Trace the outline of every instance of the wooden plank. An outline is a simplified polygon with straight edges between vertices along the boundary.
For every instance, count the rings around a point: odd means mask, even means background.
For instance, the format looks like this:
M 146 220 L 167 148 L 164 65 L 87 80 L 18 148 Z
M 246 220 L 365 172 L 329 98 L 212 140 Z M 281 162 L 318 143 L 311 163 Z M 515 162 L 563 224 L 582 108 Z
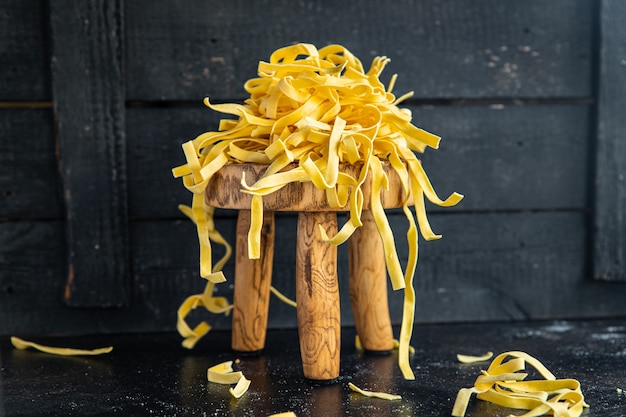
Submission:
M 582 212 L 546 212 L 528 213 L 520 212 L 483 215 L 468 214 L 431 216 L 434 230 L 443 235 L 442 240 L 420 243 L 420 263 L 415 279 L 418 296 L 417 313 L 421 320 L 424 315 L 431 320 L 456 321 L 471 321 L 481 316 L 483 320 L 525 320 L 555 317 L 575 317 L 579 314 L 588 317 L 605 314 L 594 310 L 599 303 L 593 303 L 595 286 L 585 286 L 586 276 L 585 260 L 576 258 L 586 252 L 586 215 Z M 616 296 L 607 296 L 608 303 L 616 302 Z M 591 304 L 586 306 L 583 300 L 587 293 Z
M 460 210 L 570 209 L 586 207 L 587 200 L 585 184 L 588 171 L 588 152 L 587 133 L 589 128 L 588 105 L 562 105 L 504 106 L 410 106 L 416 125 L 442 136 L 440 150 L 429 149 L 423 157 L 424 165 L 437 191 L 442 197 L 456 190 L 467 197 L 456 207 L 445 211 Z M 130 108 L 127 119 L 129 167 L 129 204 L 131 216 L 146 218 L 173 218 L 181 216 L 177 208 L 177 204 L 190 204 L 191 194 L 183 186 L 181 181 L 172 177 L 171 168 L 184 162 L 181 144 L 205 131 L 216 130 L 219 114 L 205 108 Z
M 61 218 L 63 214 L 62 194 L 55 152 L 52 109 L 3 109 L 0 113 L 0 179 L 0 218 L 23 219 L 40 219 Z
M 185 189 L 181 180 L 172 176 L 171 169 L 186 162 L 181 147 L 183 143 L 206 131 L 217 129 L 220 115 L 206 108 L 202 103 L 198 102 L 197 107 L 167 108 L 128 108 L 127 115 L 128 178 L 129 196 L 129 215 L 134 218 L 170 218 L 183 217 L 177 208 L 178 204 L 191 204 L 191 193 Z
M 63 222 L 59 221 L 32 222 L 27 221 L 0 222 L 0 321 L 0 334 L 10 334 L 14 332 L 33 333 L 44 332 L 45 328 L 38 325 L 37 320 L 48 321 L 44 326 L 63 319 L 55 313 L 68 309 L 60 302 L 66 267 Z M 54 326 L 49 329 L 55 331 Z
M 626 2 L 611 0 L 604 0 L 601 4 L 600 27 L 599 88 L 598 92 L 596 146 L 595 183 L 594 235 L 593 244 L 593 272 L 595 280 L 626 281 L 626 134 L 626 121 L 624 117 L 626 108 L 626 29 L 623 24 L 626 17 Z
M 516 213 L 450 214 L 429 216 L 435 230 L 444 236 L 440 241 L 421 242 L 419 263 L 415 280 L 417 295 L 417 322 L 436 322 L 514 320 L 561 318 L 594 318 L 626 315 L 626 288 L 588 279 L 585 257 L 586 245 L 586 215 L 581 212 L 521 212 Z M 133 294 L 131 307 L 124 309 L 70 309 L 60 302 L 64 289 L 66 247 L 58 244 L 64 237 L 63 222 L 0 222 L 0 334 L 71 334 L 128 332 L 174 331 L 176 309 L 188 295 L 202 291 L 204 284 L 198 273 L 198 247 L 194 228 L 190 221 L 132 221 Z M 295 215 L 278 215 L 276 221 L 276 237 L 273 285 L 290 298 L 295 295 Z M 352 324 L 347 275 L 348 263 L 347 245 L 338 247 L 338 258 L 342 321 L 346 325 Z M 269 328 L 296 327 L 296 310 L 272 297 L 270 301 Z M 226 329 L 231 327 L 231 317 L 213 315 L 200 309 L 192 314 L 191 321 L 206 320 L 215 328 Z M 406 248 L 402 243 L 406 220 L 400 214 L 390 216 L 401 260 L 406 259 Z M 229 282 L 218 285 L 218 294 L 232 299 L 233 262 L 229 262 L 224 271 Z M 401 317 L 402 293 L 390 291 L 390 311 L 395 324 Z M 219 219 L 218 227 L 228 240 L 234 243 L 235 219 Z
M 125 123 L 123 5 L 122 0 L 112 1 L 96 0 L 90 1 L 68 0 L 50 3 L 50 16 L 53 50 L 53 84 L 55 117 L 59 141 L 59 156 L 67 214 L 68 257 L 69 261 L 65 300 L 68 305 L 79 307 L 106 307 L 127 305 L 130 297 L 127 224 Z
M 617 316 L 624 313 L 619 300 L 626 295 L 626 289 L 606 288 L 587 280 L 584 259 L 577 258 L 585 254 L 585 214 L 578 212 L 558 212 L 526 213 L 504 213 L 429 215 L 431 222 L 436 232 L 444 234 L 442 240 L 420 243 L 420 258 L 415 278 L 416 298 L 416 318 L 418 322 L 432 322 L 522 320 L 556 317 L 600 317 L 612 310 Z M 288 295 L 293 295 L 292 285 L 294 270 L 292 265 L 293 241 L 293 219 L 278 218 L 276 233 L 276 251 L 283 255 L 275 259 L 274 271 L 282 271 L 274 277 L 273 285 Z M 407 248 L 403 241 L 407 225 L 402 213 L 389 216 L 402 265 L 408 257 Z M 338 261 L 342 302 L 342 320 L 352 323 L 347 307 L 347 255 L 340 249 Z M 390 312 L 394 323 L 399 323 L 402 316 L 402 292 L 390 291 Z M 287 309 L 272 300 L 270 308 L 270 326 L 280 325 L 273 315 L 274 308 Z
M 37 0 L 25 2 L 18 0 L 8 0 L 0 2 L 0 75 L 0 101 L 46 101 L 51 99 L 51 87 L 49 69 L 49 58 L 47 49 L 45 28 L 46 12 L 43 0 Z
M 188 220 L 176 220 L 174 221 L 131 221 L 132 240 L 131 253 L 133 261 L 133 276 L 135 297 L 131 309 L 137 308 L 144 314 L 148 314 L 148 320 L 155 323 L 140 323 L 146 328 L 175 329 L 176 310 L 189 295 L 201 293 L 204 289 L 207 282 L 199 276 L 199 250 L 195 225 Z M 206 312 L 202 307 L 189 316 L 190 323 L 196 323 L 205 319 L 214 329 L 227 329 L 231 327 L 232 316 L 216 315 Z M 230 218 L 220 222 L 220 232 L 227 236 L 231 243 L 235 243 L 236 218 Z M 233 295 L 232 282 L 217 286 L 217 295 L 227 297 L 232 303 Z M 234 257 L 223 267 L 224 274 L 231 278 L 234 277 Z M 213 244 L 213 254 L 216 260 L 224 255 L 224 248 Z M 143 311 L 146 305 L 147 311 Z
M 580 186 L 587 174 L 586 135 L 588 124 L 588 107 L 584 105 L 541 105 L 537 106 L 453 106 L 411 107 L 416 124 L 443 137 L 439 151 L 428 150 L 423 163 L 441 196 L 456 190 L 467 195 L 459 206 L 450 210 L 557 208 L 585 207 L 586 189 Z M 219 115 L 198 104 L 198 108 L 130 108 L 126 114 L 128 159 L 129 214 L 136 218 L 171 218 L 182 217 L 176 205 L 189 203 L 190 195 L 180 180 L 172 177 L 171 168 L 184 162 L 181 144 L 206 130 L 216 129 Z M 52 116 L 49 110 L 14 109 L 0 112 L 0 134 L 14 139 L 0 143 L 0 190 L 3 203 L 0 207 L 0 217 L 59 218 L 63 210 L 59 199 L 52 133 Z M 36 170 L 32 176 L 23 167 Z
M 138 243 L 133 246 L 132 257 L 134 261 L 132 304 L 126 309 L 79 309 L 69 308 L 61 301 L 65 290 L 67 247 L 61 243 L 65 236 L 64 223 L 60 221 L 15 222 L 0 222 L 0 335 L 86 334 L 120 332 L 134 332 L 175 331 L 176 311 L 181 302 L 189 295 L 202 291 L 204 284 L 198 274 L 198 255 L 194 225 L 187 221 L 157 222 L 134 222 L 133 227 L 133 241 Z M 209 319 L 215 328 L 230 328 L 230 317 L 199 317 L 203 319 Z M 225 272 L 231 277 L 233 269 L 230 264 Z M 220 291 L 224 291 L 227 286 L 222 286 Z M 232 298 L 232 292 L 225 291 Z
M 427 150 L 422 159 L 425 168 L 438 193 L 443 197 L 454 191 L 464 194 L 465 198 L 455 207 L 444 211 L 457 210 L 582 209 L 588 205 L 586 179 L 590 169 L 588 156 L 589 106 L 572 104 L 552 105 L 440 106 L 413 108 L 414 123 L 442 137 L 439 150 Z
M 196 0 L 184 2 L 142 0 L 127 3 L 129 99 L 145 101 L 158 100 L 198 100 L 208 95 L 217 100 L 244 96 L 243 81 L 256 76 L 258 60 L 268 60 L 272 50 L 297 42 L 313 43 L 319 47 L 333 43 L 345 44 L 368 67 L 373 56 L 386 55 L 393 61 L 382 77 L 386 83 L 394 72 L 400 74 L 394 92 L 414 91 L 417 98 L 520 98 L 591 97 L 591 57 L 594 1 L 590 0 L 519 1 L 483 0 L 469 6 L 462 0 L 413 1 L 403 0 L 382 8 L 380 2 L 368 0 L 337 2 L 318 0 L 302 5 L 285 0 L 248 2 L 240 0 L 227 2 Z

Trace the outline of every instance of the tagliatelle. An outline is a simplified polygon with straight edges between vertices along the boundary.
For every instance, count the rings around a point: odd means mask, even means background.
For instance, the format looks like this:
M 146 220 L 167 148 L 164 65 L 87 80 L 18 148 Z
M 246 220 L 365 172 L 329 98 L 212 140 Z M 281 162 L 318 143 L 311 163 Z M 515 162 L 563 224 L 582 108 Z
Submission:
M 512 351 L 501 354 L 494 359 L 487 370 L 478 376 L 472 388 L 462 388 L 458 393 L 452 412 L 452 417 L 464 417 L 472 393 L 477 394 L 477 398 L 506 407 L 529 410 L 528 412 L 516 417 L 535 417 L 552 414 L 556 417 L 579 417 L 586 405 L 579 381 L 572 379 L 557 379 L 540 361 L 524 352 Z M 544 380 L 526 380 L 528 373 L 524 372 L 526 365 L 533 367 Z
M 363 348 L 361 343 L 360 338 L 357 334 L 355 337 L 355 348 L 357 352 L 364 352 L 364 348 Z M 400 343 L 398 339 L 393 339 L 393 349 L 399 350 Z M 408 347 L 408 351 L 410 355 L 414 355 L 415 351 L 414 347 L 409 345 Z
M 233 361 L 226 361 L 210 367 L 207 371 L 207 381 L 227 385 L 235 384 L 235 387 L 229 388 L 229 392 L 234 398 L 238 399 L 246 393 L 251 383 L 240 371 L 234 371 L 232 367 Z
M 358 387 L 352 383 L 349 383 L 348 385 L 350 389 L 362 395 L 372 398 L 377 398 L 381 399 L 394 401 L 395 400 L 400 400 L 403 398 L 399 395 L 392 394 L 381 392 L 375 392 L 364 390 Z
M 48 346 L 24 340 L 13 336 L 10 339 L 13 346 L 20 350 L 31 348 L 47 353 L 56 355 L 67 356 L 83 356 L 100 355 L 109 353 L 113 350 L 113 346 L 94 349 L 81 349 L 57 347 Z
M 478 356 L 459 354 L 457 354 L 457 360 L 462 363 L 466 363 L 466 364 L 485 361 L 491 359 L 493 356 L 493 352 L 488 352 L 483 355 Z
M 234 372 L 232 367 L 233 361 L 225 361 L 227 362 L 220 363 L 211 367 L 207 370 L 207 381 L 222 384 L 236 384 L 243 376 L 243 372 Z
M 289 298 L 287 297 L 275 288 L 276 287 L 270 286 L 270 291 L 280 300 L 286 304 L 295 308 L 297 307 L 297 303 Z
M 331 244 L 338 245 L 346 241 L 361 224 L 361 214 L 367 202 L 382 239 L 387 270 L 394 290 L 404 289 L 404 300 L 398 359 L 404 378 L 415 379 L 409 363 L 409 349 L 415 306 L 413 283 L 418 251 L 418 229 L 427 241 L 442 237 L 433 232 L 427 220 L 424 199 L 441 206 L 453 206 L 464 197 L 456 192 L 443 200 L 437 196 L 416 154 L 439 146 L 440 138 L 411 124 L 412 116 L 408 109 L 398 107 L 411 93 L 397 97 L 391 92 L 397 78 L 394 74 L 387 89 L 378 78 L 390 59 L 376 56 L 367 72 L 356 57 L 342 45 L 330 45 L 320 49 L 310 44 L 297 44 L 276 50 L 267 62 L 259 62 L 258 77 L 247 81 L 243 86 L 251 96 L 242 104 L 214 104 L 205 98 L 205 104 L 214 111 L 234 116 L 220 122 L 219 131 L 205 132 L 182 146 L 187 163 L 173 169 L 174 177 L 181 177 L 186 188 L 194 194 L 192 207 L 183 210 L 196 223 L 200 249 L 200 275 L 208 281 L 204 293 L 189 297 L 179 309 L 178 328 L 185 340 L 184 346 L 191 348 L 211 327 L 204 322 L 193 329 L 186 323 L 187 314 L 194 308 L 202 306 L 213 312 L 228 313 L 231 306 L 224 300 L 212 296 L 213 285 L 226 280 L 221 272 L 225 259 L 212 266 L 211 242 L 227 245 L 213 225 L 213 207 L 207 206 L 203 194 L 212 176 L 227 164 L 268 164 L 266 172 L 252 184 L 242 177 L 240 191 L 252 195 L 251 224 L 248 234 L 248 253 L 251 258 L 259 258 L 263 212 L 263 198 L 292 182 L 310 182 L 325 193 L 329 207 L 349 211 L 348 219 L 333 237 L 321 230 L 322 237 Z M 393 234 L 382 205 L 381 194 L 390 185 L 382 164 L 389 164 L 400 178 L 404 198 L 403 211 L 409 222 L 407 237 L 409 256 L 403 269 L 396 250 Z M 367 178 L 371 178 L 370 200 L 366 202 L 362 188 Z M 348 174 L 339 168 L 346 164 L 356 167 L 356 174 Z M 409 204 L 416 206 L 414 214 Z
M 229 393 L 235 398 L 238 399 L 246 393 L 251 383 L 251 381 L 242 376 L 242 378 L 238 380 L 235 387 L 229 389 Z
M 179 307 L 177 315 L 177 329 L 184 339 L 182 345 L 190 350 L 202 337 L 211 330 L 211 326 L 206 322 L 202 322 L 192 329 L 188 324 L 185 319 L 190 312 L 198 307 L 202 307 L 215 314 L 229 314 L 233 307 L 225 297 L 214 297 L 213 292 L 215 282 L 221 282 L 221 278 L 212 280 L 208 280 L 203 293 L 190 296 Z M 208 235 L 201 238 L 201 262 L 205 261 L 205 270 L 210 269 L 211 263 L 206 266 L 207 258 L 210 262 L 210 245 L 209 240 L 224 246 L 226 254 L 213 267 L 215 274 L 206 274 L 214 277 L 219 276 L 221 269 L 231 255 L 232 249 L 228 243 L 215 228 L 213 220 L 213 214 L 214 208 L 205 206 L 200 194 L 194 194 L 193 203 L 193 208 L 180 204 L 179 209 L 185 214 L 197 225 L 199 217 L 203 218 L 203 229 Z M 203 254 L 202 251 L 208 251 L 209 255 Z

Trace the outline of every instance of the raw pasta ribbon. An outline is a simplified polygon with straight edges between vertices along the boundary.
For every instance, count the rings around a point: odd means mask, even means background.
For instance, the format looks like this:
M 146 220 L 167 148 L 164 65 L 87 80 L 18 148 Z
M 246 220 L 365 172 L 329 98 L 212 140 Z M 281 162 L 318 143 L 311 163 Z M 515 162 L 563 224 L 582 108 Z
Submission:
M 210 367 L 207 371 L 207 381 L 227 385 L 235 384 L 235 387 L 228 388 L 230 393 L 236 400 L 246 393 L 251 383 L 251 381 L 246 378 L 241 371 L 233 371 L 232 365 L 233 361 L 226 361 Z
M 472 394 L 477 394 L 477 398 L 506 407 L 529 410 L 528 412 L 516 417 L 536 417 L 551 414 L 557 417 L 579 417 L 586 405 L 579 381 L 572 379 L 558 379 L 537 359 L 524 352 L 512 351 L 501 354 L 494 359 L 487 370 L 477 377 L 472 388 L 462 388 L 458 393 L 451 416 L 458 417 L 463 417 Z M 526 364 L 532 367 L 544 379 L 532 380 L 527 380 Z
M 87 356 L 100 355 L 109 353 L 113 350 L 112 346 L 94 349 L 82 349 L 59 347 L 54 347 L 40 344 L 29 341 L 13 336 L 10 339 L 13 346 L 21 351 L 30 348 L 46 353 L 64 356 Z
M 399 352 L 400 368 L 407 379 L 415 378 L 409 364 L 409 344 L 413 322 L 415 298 L 412 283 L 417 262 L 418 230 L 427 241 L 442 237 L 433 232 L 426 217 L 425 199 L 439 206 L 453 206 L 461 200 L 462 195 L 454 193 L 444 200 L 436 194 L 417 156 L 429 148 L 438 149 L 440 138 L 413 125 L 411 111 L 397 106 L 413 93 L 396 97 L 392 91 L 396 78 L 394 74 L 387 89 L 378 78 L 390 59 L 384 56 L 374 58 L 369 69 L 365 69 L 359 59 L 341 45 L 329 45 L 320 49 L 310 44 L 297 44 L 276 50 L 267 62 L 258 63 L 258 76 L 245 82 L 244 87 L 249 96 L 242 104 L 228 103 L 214 104 L 205 98 L 206 107 L 229 116 L 219 122 L 219 130 L 204 133 L 182 145 L 187 163 L 173 169 L 174 177 L 181 177 L 186 188 L 194 194 L 192 207 L 184 211 L 196 223 L 200 245 L 200 273 L 212 290 L 190 297 L 179 311 L 179 328 L 189 348 L 210 329 L 206 322 L 191 330 L 184 320 L 190 310 L 201 305 L 214 312 L 227 312 L 228 304 L 211 296 L 213 285 L 225 280 L 221 270 L 226 260 L 212 264 L 211 242 L 227 245 L 213 226 L 213 208 L 206 205 L 203 194 L 213 175 L 226 164 L 267 164 L 266 172 L 253 184 L 242 178 L 241 191 L 252 195 L 251 224 L 248 235 L 248 252 L 251 259 L 260 257 L 260 237 L 263 214 L 263 197 L 293 182 L 310 182 L 325 193 L 330 207 L 346 209 L 351 215 L 334 236 L 322 235 L 329 243 L 337 245 L 346 241 L 361 224 L 361 215 L 365 201 L 362 187 L 367 177 L 371 178 L 372 190 L 369 205 L 383 241 L 387 270 L 394 289 L 406 289 Z M 382 164 L 389 164 L 400 177 L 405 198 L 403 209 L 409 222 L 407 237 L 409 257 L 403 269 L 397 253 L 392 231 L 382 206 L 380 193 L 389 186 Z M 356 168 L 355 174 L 346 173 L 340 167 L 347 164 Z

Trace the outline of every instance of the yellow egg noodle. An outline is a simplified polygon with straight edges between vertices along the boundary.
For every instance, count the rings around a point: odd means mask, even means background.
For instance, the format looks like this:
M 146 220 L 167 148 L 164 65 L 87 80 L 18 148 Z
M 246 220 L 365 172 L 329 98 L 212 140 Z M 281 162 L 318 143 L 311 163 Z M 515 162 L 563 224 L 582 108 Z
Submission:
M 87 350 L 85 349 L 54 347 L 43 345 L 28 341 L 13 336 L 10 339 L 13 346 L 20 350 L 25 350 L 29 348 L 35 349 L 45 353 L 64 356 L 85 356 L 100 355 L 109 353 L 113 350 L 112 346 L 101 348 Z
M 477 378 L 472 388 L 462 388 L 458 393 L 451 416 L 458 417 L 464 417 L 472 393 L 477 394 L 477 398 L 510 408 L 529 410 L 528 412 L 515 417 L 536 417 L 551 414 L 557 417 L 579 417 L 586 405 L 579 381 L 572 379 L 558 379 L 537 359 L 524 352 L 516 351 L 501 353 L 492 362 L 487 370 L 482 372 Z M 526 365 L 533 367 L 543 379 L 535 380 L 527 380 Z
M 400 400 L 403 398 L 399 395 L 392 394 L 381 392 L 375 392 L 364 390 L 358 387 L 352 383 L 348 383 L 348 387 L 353 391 L 370 398 L 376 398 L 393 401 L 396 400 Z
M 236 399 L 240 398 L 248 389 L 251 383 L 240 371 L 234 371 L 232 367 L 233 361 L 226 361 L 208 368 L 207 373 L 207 381 L 227 385 L 235 384 L 235 387 L 229 389 L 229 393 Z
M 237 385 L 233 388 L 229 388 L 229 392 L 234 398 L 238 399 L 246 393 L 251 383 L 252 382 L 244 377 L 243 377 L 235 384 Z
M 297 307 L 297 303 L 289 298 L 283 294 L 273 286 L 270 286 L 270 290 L 272 294 L 273 294 L 280 300 L 286 304 L 291 306 L 295 308 Z
M 357 334 L 355 337 L 355 350 L 359 353 L 363 353 L 364 349 L 361 343 L 360 338 Z M 398 350 L 400 345 L 400 342 L 396 339 L 392 339 L 393 345 L 393 349 Z M 413 346 L 409 345 L 408 350 L 410 355 L 412 355 L 415 353 L 415 349 Z
M 321 190 L 325 190 L 329 207 L 349 209 L 349 218 L 335 236 L 328 236 L 321 230 L 324 239 L 335 246 L 345 242 L 360 225 L 364 199 L 361 187 L 369 174 L 373 180 L 369 206 L 382 239 L 387 270 L 394 290 L 405 289 L 403 315 L 399 341 L 399 366 L 405 378 L 415 379 L 409 363 L 409 345 L 413 323 L 415 296 L 412 283 L 417 261 L 418 245 L 417 226 L 426 240 L 440 238 L 431 229 L 426 216 L 424 198 L 439 206 L 454 206 L 463 196 L 455 192 L 443 201 L 437 196 L 416 154 L 424 152 L 427 147 L 437 149 L 440 138 L 411 124 L 412 116 L 408 109 L 397 106 L 412 93 L 396 98 L 392 91 L 396 78 L 394 74 L 387 90 L 378 77 L 390 59 L 384 56 L 374 58 L 369 70 L 365 71 L 360 61 L 342 45 L 330 45 L 319 49 L 309 44 L 298 44 L 275 50 L 268 61 L 258 64 L 258 77 L 248 80 L 243 86 L 250 96 L 243 104 L 212 104 L 207 97 L 205 104 L 212 110 L 236 117 L 221 120 L 218 131 L 206 132 L 182 145 L 187 163 L 173 169 L 174 177 L 181 177 L 186 188 L 193 193 L 192 205 L 181 209 L 196 223 L 200 249 L 200 275 L 207 280 L 206 290 L 185 300 L 178 311 L 178 330 L 185 339 L 184 345 L 190 349 L 211 327 L 203 322 L 192 330 L 185 321 L 187 314 L 199 306 L 212 312 L 228 314 L 232 307 L 225 299 L 213 296 L 213 285 L 226 280 L 221 270 L 230 251 L 229 246 L 215 228 L 212 207 L 207 206 L 203 194 L 214 173 L 227 164 L 261 163 L 269 165 L 264 175 L 252 185 L 242 178 L 242 192 L 252 195 L 251 224 L 248 235 L 248 252 L 251 259 L 260 256 L 260 236 L 263 214 L 263 197 L 293 182 L 311 182 Z M 396 250 L 392 231 L 382 206 L 380 194 L 389 185 L 382 163 L 390 164 L 400 178 L 405 198 L 403 209 L 409 223 L 407 238 L 409 256 L 403 272 Z M 212 266 L 211 242 L 227 247 L 227 255 Z M 358 167 L 358 175 L 352 176 L 338 169 L 342 163 Z M 411 200 L 415 206 L 415 216 L 409 206 Z
M 466 364 L 479 362 L 486 361 L 492 358 L 494 353 L 490 351 L 480 356 L 467 355 L 461 354 L 457 354 L 457 360 L 462 363 L 466 363 Z

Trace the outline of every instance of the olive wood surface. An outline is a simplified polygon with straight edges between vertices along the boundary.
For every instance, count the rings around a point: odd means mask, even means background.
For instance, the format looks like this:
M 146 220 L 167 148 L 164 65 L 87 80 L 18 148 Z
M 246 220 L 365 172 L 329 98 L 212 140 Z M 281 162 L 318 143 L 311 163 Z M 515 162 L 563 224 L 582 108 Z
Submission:
M 208 205 L 221 208 L 234 209 L 250 209 L 252 195 L 244 192 L 241 182 L 245 173 L 245 181 L 251 187 L 265 172 L 269 165 L 245 163 L 247 164 L 230 164 L 226 165 L 216 172 L 210 180 L 206 189 L 206 201 Z M 313 211 L 349 211 L 349 205 L 337 208 L 329 206 L 325 190 L 318 189 L 312 182 L 295 182 L 287 184 L 282 188 L 270 194 L 263 196 L 263 206 L 265 210 L 306 212 Z M 388 178 L 388 188 L 381 193 L 381 200 L 383 208 L 396 208 L 401 207 L 406 197 L 402 187 L 401 181 L 395 170 L 388 164 L 383 164 L 383 168 Z M 361 188 L 363 195 L 363 210 L 369 209 L 371 190 L 371 174 L 368 175 Z M 354 178 L 358 178 L 359 167 L 355 165 L 342 164 L 339 171 L 351 174 Z M 285 170 L 295 168 L 297 164 L 290 164 Z M 412 200 L 408 200 L 409 204 L 412 204 Z
M 250 259 L 248 255 L 247 233 L 250 227 L 251 215 L 250 210 L 240 210 L 238 216 L 236 241 L 235 284 L 234 288 L 232 328 L 232 350 L 243 352 L 255 352 L 264 348 L 267 328 L 274 248 L 274 216 L 272 212 L 264 212 L 263 225 L 261 235 L 261 255 L 259 259 Z

